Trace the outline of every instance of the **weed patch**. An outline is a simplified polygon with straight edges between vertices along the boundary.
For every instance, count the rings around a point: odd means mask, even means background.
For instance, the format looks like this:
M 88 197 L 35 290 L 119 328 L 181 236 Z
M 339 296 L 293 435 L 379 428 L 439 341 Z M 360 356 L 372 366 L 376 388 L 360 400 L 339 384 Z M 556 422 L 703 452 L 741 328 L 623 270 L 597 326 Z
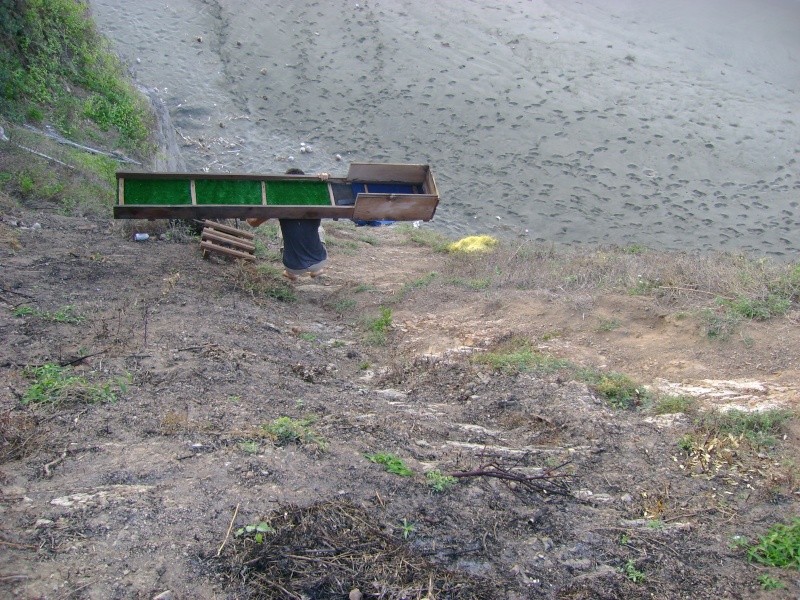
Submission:
M 454 487 L 457 483 L 457 478 L 443 474 L 437 470 L 433 470 L 426 473 L 426 480 L 428 485 L 434 492 L 443 493 Z
M 294 302 L 297 298 L 293 288 L 282 279 L 281 270 L 267 264 L 263 264 L 256 266 L 239 260 L 237 266 L 232 275 L 234 286 L 241 291 L 249 295 L 256 301 L 267 299 L 272 299 L 284 302 Z
M 378 464 L 383 465 L 386 471 L 401 476 L 408 477 L 413 475 L 413 471 L 404 463 L 404 461 L 395 455 L 390 453 L 378 452 L 380 453 L 368 454 L 365 456 L 369 461 Z
M 724 412 L 715 411 L 704 414 L 698 421 L 698 427 L 712 435 L 725 435 L 740 436 L 746 439 L 755 447 L 770 447 L 776 445 L 776 436 L 782 431 L 783 425 L 793 416 L 789 410 L 773 409 L 762 411 L 750 411 L 732 410 Z
M 27 306 L 22 306 L 18 307 L 12 311 L 13 316 L 18 317 L 24 317 L 28 316 L 33 317 L 40 318 L 44 320 L 57 323 L 78 324 L 82 323 L 86 318 L 82 315 L 76 313 L 74 307 L 70 305 L 53 312 L 43 311 Z
M 692 414 L 696 412 L 697 408 L 697 402 L 693 397 L 682 395 L 669 395 L 658 398 L 655 402 L 653 408 L 653 412 L 658 415 L 671 414 Z
M 748 549 L 747 556 L 750 561 L 773 567 L 800 569 L 800 518 L 796 518 L 789 524 L 774 524 L 758 543 Z
M 392 313 L 391 309 L 387 307 L 383 307 L 379 316 L 369 319 L 366 324 L 367 332 L 367 342 L 373 345 L 385 345 L 387 340 L 387 335 L 392 323 Z
M 70 399 L 92 403 L 99 402 L 113 402 L 117 400 L 119 394 L 127 391 L 127 378 L 120 377 L 108 382 L 97 384 L 90 383 L 87 379 L 81 376 L 74 375 L 71 369 L 54 364 L 46 364 L 38 367 L 32 367 L 25 370 L 25 375 L 33 381 L 22 397 L 23 404 L 57 404 Z
M 285 416 L 276 419 L 270 423 L 262 425 L 262 430 L 273 439 L 276 445 L 283 446 L 294 443 L 294 444 L 311 446 L 321 451 L 325 451 L 327 447 L 327 442 L 310 427 L 317 419 L 313 417 L 301 419 L 295 419 Z

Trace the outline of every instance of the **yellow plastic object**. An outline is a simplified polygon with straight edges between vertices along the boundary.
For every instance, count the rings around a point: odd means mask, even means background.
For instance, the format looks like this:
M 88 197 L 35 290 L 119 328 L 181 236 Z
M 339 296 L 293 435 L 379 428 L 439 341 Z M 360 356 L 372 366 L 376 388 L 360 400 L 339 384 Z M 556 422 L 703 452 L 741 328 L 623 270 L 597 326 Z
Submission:
M 447 249 L 451 252 L 471 252 L 490 251 L 498 242 L 497 238 L 487 235 L 479 235 L 477 236 L 469 236 L 462 239 L 449 245 Z

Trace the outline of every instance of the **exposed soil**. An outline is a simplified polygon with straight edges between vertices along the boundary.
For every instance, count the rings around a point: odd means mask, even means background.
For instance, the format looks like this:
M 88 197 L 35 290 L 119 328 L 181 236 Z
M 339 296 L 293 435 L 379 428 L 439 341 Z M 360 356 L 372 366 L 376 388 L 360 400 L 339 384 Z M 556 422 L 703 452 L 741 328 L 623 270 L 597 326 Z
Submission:
M 419 285 L 428 273 L 448 274 L 449 257 L 410 243 L 405 233 L 387 228 L 365 230 L 341 223 L 328 229 L 332 266 L 322 282 L 298 282 L 294 303 L 253 296 L 241 288 L 248 269 L 219 255 L 203 260 L 197 241 L 174 243 L 157 238 L 135 243 L 129 223 L 66 217 L 14 208 L 3 216 L 0 287 L 2 462 L 0 466 L 0 596 L 23 598 L 152 598 L 169 590 L 173 598 L 344 598 L 357 586 L 365 598 L 795 598 L 800 592 L 796 573 L 750 564 L 735 535 L 752 539 L 798 513 L 797 426 L 791 422 L 774 451 L 723 441 L 692 460 L 677 441 L 695 428 L 691 417 L 612 408 L 594 390 L 559 373 L 500 373 L 470 358 L 512 335 L 530 338 L 542 351 L 588 367 L 623 372 L 649 386 L 692 390 L 705 406 L 797 407 L 797 312 L 764 323 L 746 323 L 728 340 L 708 340 L 696 323 L 645 297 L 560 294 L 556 292 L 472 290 L 444 283 L 444 276 Z M 98 385 L 130 374 L 130 383 L 113 402 L 88 403 L 75 396 L 51 407 L 20 403 L 31 382 L 24 367 L 68 362 L 75 373 Z M 260 428 L 280 417 L 313 418 L 312 431 L 324 441 L 280 445 Z M 521 476 L 518 482 L 485 476 L 462 477 L 444 494 L 432 491 L 424 472 L 463 473 L 482 468 Z M 385 346 L 367 343 L 364 321 L 391 305 L 392 323 Z M 396 476 L 364 457 L 381 451 L 400 456 L 415 475 Z M 260 546 L 234 532 L 263 519 L 277 531 Z M 85 320 L 72 324 L 41 317 L 68 306 Z M 764 592 L 757 578 L 765 573 L 784 583 L 783 590 Z M 13 316 L 19 306 L 34 307 L 40 314 Z

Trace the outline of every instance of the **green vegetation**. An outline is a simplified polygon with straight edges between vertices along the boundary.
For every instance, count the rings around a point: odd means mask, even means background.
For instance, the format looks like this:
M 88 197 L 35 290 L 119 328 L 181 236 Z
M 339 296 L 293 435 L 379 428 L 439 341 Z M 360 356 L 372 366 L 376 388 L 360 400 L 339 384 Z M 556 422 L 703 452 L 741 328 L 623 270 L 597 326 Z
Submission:
M 357 305 L 356 301 L 351 298 L 344 298 L 336 300 L 332 305 L 331 308 L 340 315 L 344 315 L 352 313 L 355 309 Z
M 395 455 L 390 453 L 379 452 L 372 454 L 367 454 L 365 458 L 374 463 L 383 465 L 386 471 L 397 475 L 407 477 L 413 475 L 413 471 L 404 463 L 404 461 Z
M 232 272 L 233 283 L 236 288 L 248 294 L 256 301 L 269 298 L 285 302 L 294 302 L 297 298 L 293 288 L 282 278 L 282 270 L 268 263 L 263 263 L 256 266 L 248 262 L 238 261 L 236 267 Z
M 327 442 L 310 427 L 316 420 L 315 416 L 302 419 L 295 419 L 285 416 L 276 419 L 269 423 L 262 426 L 262 430 L 273 439 L 276 445 L 283 446 L 293 443 L 300 445 L 307 445 L 312 446 L 321 451 L 325 451 L 327 447 Z
M 88 3 L 82 0 L 29 0 L 25 2 L 5 2 L 0 26 L 0 113 L 17 122 L 50 120 L 65 135 L 86 137 L 93 134 L 86 130 L 85 121 L 90 120 L 99 132 L 116 131 L 119 145 L 143 155 L 151 150 L 148 144 L 153 118 L 145 101 L 128 82 L 121 65 L 90 19 Z
M 235 537 L 252 539 L 255 543 L 260 544 L 265 541 L 265 534 L 276 532 L 274 529 L 268 522 L 260 521 L 237 529 L 234 533 Z
M 239 448 L 247 454 L 255 454 L 259 452 L 260 446 L 256 441 L 252 440 L 246 440 L 239 443 Z
M 391 309 L 387 307 L 383 307 L 379 316 L 369 319 L 366 324 L 367 332 L 367 342 L 373 345 L 385 345 L 387 340 L 387 334 L 392 324 L 392 313 Z
M 398 228 L 407 234 L 410 241 L 416 244 L 430 248 L 436 252 L 445 253 L 452 242 L 445 236 L 439 233 L 426 228 L 415 228 L 409 224 L 402 224 Z
M 750 561 L 773 567 L 800 569 L 800 518 L 796 518 L 789 524 L 774 524 L 758 543 L 748 549 L 747 556 Z
M 437 278 L 437 273 L 431 272 L 424 276 L 411 282 L 403 284 L 400 290 L 396 294 L 395 301 L 400 301 L 410 294 L 412 291 L 424 288 L 431 284 Z
M 478 278 L 466 278 L 455 276 L 446 278 L 445 283 L 457 287 L 464 288 L 476 291 L 482 291 L 488 289 L 491 285 L 492 281 L 491 278 L 486 277 Z
M 619 328 L 621 324 L 617 319 L 601 319 L 597 329 L 598 332 L 609 332 Z
M 548 373 L 572 369 L 573 365 L 568 361 L 552 357 L 537 351 L 527 339 L 514 337 L 499 345 L 495 350 L 474 355 L 473 362 L 490 366 L 494 370 L 509 374 L 518 373 L 525 371 L 534 371 L 538 373 Z
M 401 530 L 403 538 L 406 539 L 415 531 L 415 523 L 411 522 L 404 518 L 401 524 Z
M 771 576 L 771 575 L 765 573 L 758 576 L 758 581 L 761 587 L 766 591 L 768 591 L 786 588 L 786 585 L 778 579 Z
M 604 397 L 613 408 L 622 409 L 628 409 L 640 405 L 646 396 L 645 392 L 639 385 L 626 375 L 620 373 L 611 372 L 607 373 L 587 373 L 585 378 L 593 389 Z
M 22 306 L 18 307 L 12 311 L 13 316 L 18 317 L 22 317 L 29 316 L 43 319 L 47 321 L 59 323 L 78 324 L 84 321 L 85 317 L 76 313 L 73 306 L 69 305 L 54 312 L 43 311 L 27 306 Z
M 439 470 L 433 470 L 426 473 L 426 477 L 427 483 L 435 493 L 443 493 L 454 487 L 457 483 L 457 479 L 451 476 L 442 474 Z
M 474 355 L 472 359 L 475 363 L 488 365 L 495 370 L 508 374 L 530 371 L 542 374 L 562 371 L 575 378 L 586 383 L 597 393 L 603 396 L 613 408 L 626 409 L 641 405 L 647 397 L 646 391 L 629 377 L 621 373 L 609 372 L 599 372 L 592 369 L 581 368 L 567 360 L 561 359 L 544 354 L 532 347 L 531 343 L 523 338 L 514 337 L 500 344 L 496 350 Z
M 669 414 L 691 414 L 697 411 L 697 401 L 690 396 L 680 395 L 667 395 L 658 398 L 655 402 L 653 408 L 653 412 L 658 415 Z
M 91 384 L 85 377 L 74 375 L 70 368 L 49 363 L 38 367 L 32 367 L 25 369 L 25 376 L 33 381 L 22 397 L 23 404 L 58 404 L 69 399 L 79 400 L 91 403 L 100 402 L 116 402 L 119 393 L 124 393 L 127 389 L 127 378 L 122 377 L 100 384 Z
M 645 578 L 645 574 L 641 571 L 636 568 L 635 560 L 629 559 L 626 563 L 622 570 L 623 574 L 631 581 L 638 584 L 644 582 Z
M 716 436 L 725 435 L 742 436 L 750 442 L 754 447 L 770 447 L 776 444 L 776 435 L 781 432 L 784 424 L 793 416 L 789 410 L 774 409 L 749 412 L 734 409 L 726 412 L 714 411 L 702 414 L 697 423 L 698 427 L 709 435 Z

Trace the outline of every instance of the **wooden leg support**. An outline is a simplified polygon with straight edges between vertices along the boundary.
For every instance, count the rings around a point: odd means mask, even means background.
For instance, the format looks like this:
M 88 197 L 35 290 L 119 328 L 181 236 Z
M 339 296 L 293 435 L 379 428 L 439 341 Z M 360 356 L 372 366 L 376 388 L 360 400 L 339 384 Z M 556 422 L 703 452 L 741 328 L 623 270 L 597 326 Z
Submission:
M 244 260 L 255 260 L 255 253 L 254 234 L 207 220 L 203 224 L 200 245 L 205 257 L 210 252 L 216 252 Z

